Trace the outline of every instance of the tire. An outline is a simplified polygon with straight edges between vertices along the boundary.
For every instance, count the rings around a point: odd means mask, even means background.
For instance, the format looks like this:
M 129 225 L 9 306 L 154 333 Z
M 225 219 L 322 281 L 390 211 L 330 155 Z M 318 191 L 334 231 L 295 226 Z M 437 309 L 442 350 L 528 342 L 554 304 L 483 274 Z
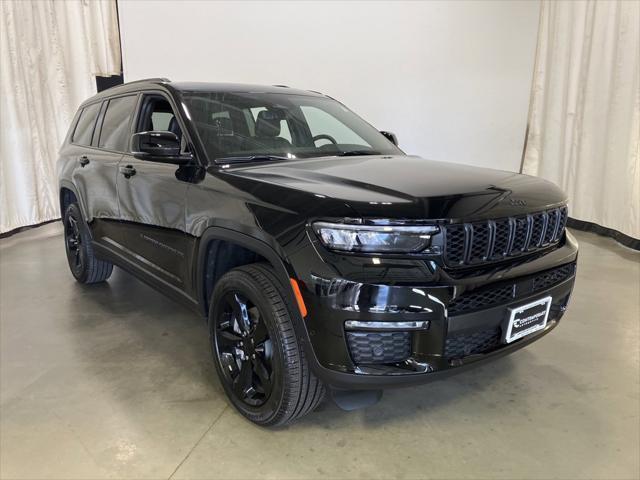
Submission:
M 109 278 L 113 270 L 113 264 L 107 261 L 99 259 L 95 256 L 91 243 L 91 235 L 88 227 L 82 216 L 80 209 L 76 203 L 71 203 L 65 211 L 64 218 L 64 232 L 65 248 L 69 267 L 73 275 L 78 282 L 85 284 L 90 284 L 102 282 Z
M 321 403 L 325 394 L 325 387 L 312 373 L 294 330 L 291 312 L 284 289 L 270 266 L 260 263 L 237 267 L 224 275 L 217 283 L 212 294 L 209 315 L 209 332 L 214 361 L 220 380 L 231 403 L 239 412 L 251 421 L 262 426 L 277 426 L 286 424 L 311 412 Z M 245 372 L 251 368 L 251 375 Z

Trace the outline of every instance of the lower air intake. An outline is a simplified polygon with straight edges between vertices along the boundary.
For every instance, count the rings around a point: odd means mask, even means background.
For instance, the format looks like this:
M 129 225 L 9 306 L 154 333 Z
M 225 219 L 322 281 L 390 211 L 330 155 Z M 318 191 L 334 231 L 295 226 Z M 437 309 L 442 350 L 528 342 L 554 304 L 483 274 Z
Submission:
M 446 339 L 445 350 L 444 355 L 446 359 L 462 358 L 469 355 L 485 353 L 494 349 L 500 345 L 501 331 L 500 327 L 493 329 L 488 329 L 466 334 L 450 336 Z

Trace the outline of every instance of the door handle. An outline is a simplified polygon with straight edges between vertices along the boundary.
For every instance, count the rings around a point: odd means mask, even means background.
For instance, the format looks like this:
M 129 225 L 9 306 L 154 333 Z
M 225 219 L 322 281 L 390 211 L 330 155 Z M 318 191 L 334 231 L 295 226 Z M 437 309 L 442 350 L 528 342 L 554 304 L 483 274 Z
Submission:
M 79 163 L 81 167 L 84 167 L 90 163 L 90 162 L 89 158 L 85 155 L 84 155 L 79 158 Z
M 129 178 L 136 174 L 136 170 L 133 166 L 129 165 L 125 166 L 119 167 L 119 171 L 123 174 L 125 178 Z

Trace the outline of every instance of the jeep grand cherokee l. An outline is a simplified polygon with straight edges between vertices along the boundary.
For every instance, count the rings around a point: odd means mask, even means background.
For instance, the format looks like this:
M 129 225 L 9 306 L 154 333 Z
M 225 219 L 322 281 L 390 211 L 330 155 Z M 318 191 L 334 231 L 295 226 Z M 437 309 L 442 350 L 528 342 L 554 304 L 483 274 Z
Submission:
M 66 252 L 71 273 L 85 285 L 107 280 L 116 264 L 207 318 L 214 363 L 229 400 L 244 416 L 261 425 L 283 424 L 314 410 L 328 390 L 342 407 L 365 402 L 384 388 L 422 383 L 514 351 L 536 340 L 557 326 L 566 308 L 573 287 L 577 254 L 576 240 L 565 230 L 567 211 L 565 194 L 547 181 L 514 173 L 433 161 L 402 153 L 392 133 L 377 131 L 339 102 L 322 94 L 288 88 L 204 83 L 174 83 L 164 79 L 149 79 L 112 88 L 86 100 L 77 113 L 61 150 L 58 166 Z

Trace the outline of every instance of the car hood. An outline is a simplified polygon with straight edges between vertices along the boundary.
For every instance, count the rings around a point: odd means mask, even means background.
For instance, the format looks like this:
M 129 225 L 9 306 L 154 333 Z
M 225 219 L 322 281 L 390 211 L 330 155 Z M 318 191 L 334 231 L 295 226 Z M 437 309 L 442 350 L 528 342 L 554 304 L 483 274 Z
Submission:
M 414 156 L 388 156 L 326 157 L 230 168 L 225 173 L 245 179 L 310 193 L 316 197 L 342 201 L 361 216 L 415 219 L 452 219 L 495 218 L 537 211 L 565 202 L 566 198 L 561 190 L 549 182 L 538 178 L 511 172 L 429 160 Z M 284 195 L 279 200 L 286 202 Z

